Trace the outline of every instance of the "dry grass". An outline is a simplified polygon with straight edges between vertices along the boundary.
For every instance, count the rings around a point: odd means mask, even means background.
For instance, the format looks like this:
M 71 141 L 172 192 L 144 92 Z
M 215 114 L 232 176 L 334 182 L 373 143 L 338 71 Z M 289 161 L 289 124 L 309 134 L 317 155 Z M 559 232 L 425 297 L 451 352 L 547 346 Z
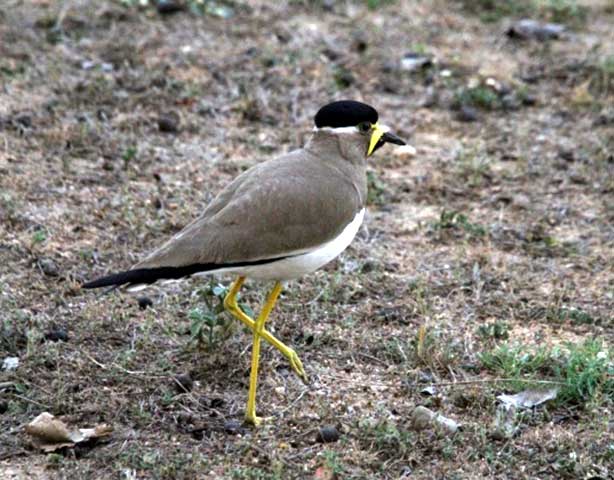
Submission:
M 330 12 L 326 2 L 237 2 L 232 19 L 186 13 L 160 18 L 153 9 L 126 8 L 114 2 L 9 1 L 0 19 L 0 353 L 21 358 L 19 369 L 0 375 L 0 475 L 4 478 L 187 478 L 270 479 L 313 478 L 317 470 L 325 478 L 605 478 L 613 474 L 612 391 L 612 313 L 614 309 L 613 121 L 612 10 L 605 2 L 581 2 L 584 18 L 567 38 L 549 44 L 515 43 L 501 35 L 509 13 L 488 24 L 456 2 L 337 2 Z M 358 98 L 376 105 L 383 119 L 419 149 L 417 158 L 403 159 L 383 150 L 372 163 L 370 209 L 366 225 L 348 251 L 326 269 L 288 285 L 271 324 L 278 336 L 296 347 L 313 381 L 307 387 L 298 381 L 275 350 L 263 349 L 259 412 L 277 417 L 260 429 L 228 429 L 229 421 L 242 419 L 248 379 L 250 338 L 238 327 L 198 346 L 193 337 L 194 308 L 204 308 L 202 281 L 193 280 L 148 291 L 154 307 L 141 311 L 134 298 L 124 294 L 97 298 L 78 289 L 81 280 L 126 267 L 188 221 L 231 177 L 262 159 L 298 147 L 308 135 L 312 114 L 331 98 Z M 518 434 L 505 442 L 491 438 L 497 394 L 524 386 L 523 351 L 513 346 L 549 352 L 529 379 L 595 381 L 596 388 L 578 401 L 560 400 L 520 417 Z M 81 426 L 107 422 L 116 428 L 110 441 L 46 456 L 30 449 L 20 427 L 45 410 Z M 411 428 L 409 417 L 415 405 L 425 405 L 461 422 L 465 428 L 452 438 Z M 422 50 L 438 58 L 432 69 L 412 75 L 394 68 L 406 50 Z M 580 347 L 581 358 L 569 364 L 550 353 L 567 345 L 587 345 L 597 338 L 611 366 L 595 364 L 599 352 Z M 341 430 L 340 442 L 325 445 L 315 442 L 317 429 L 329 423 Z M 160 133 L 157 119 L 173 111 L 180 119 L 179 133 Z M 478 108 L 478 122 L 457 121 L 458 98 Z M 266 285 L 248 284 L 243 300 L 254 308 L 262 301 Z M 196 380 L 190 393 L 178 393 L 173 376 L 184 373 Z M 483 90 L 490 75 L 516 99 Z M 419 393 L 429 383 L 441 384 L 433 397 Z M 521 382 L 496 382 L 508 374 Z M 60 331 L 67 334 L 67 341 L 53 341 Z

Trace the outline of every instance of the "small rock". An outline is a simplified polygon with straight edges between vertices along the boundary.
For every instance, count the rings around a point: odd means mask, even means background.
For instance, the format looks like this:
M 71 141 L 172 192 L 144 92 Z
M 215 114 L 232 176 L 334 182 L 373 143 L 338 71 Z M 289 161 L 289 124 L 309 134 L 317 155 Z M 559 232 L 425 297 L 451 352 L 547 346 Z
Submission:
M 159 116 L 157 121 L 159 130 L 165 133 L 177 133 L 179 130 L 179 126 L 180 120 L 179 115 L 175 112 L 169 112 Z
M 138 305 L 141 310 L 145 310 L 146 308 L 154 306 L 153 305 L 153 301 L 148 297 L 145 296 L 137 298 Z
M 195 417 L 192 413 L 184 411 L 180 411 L 179 413 L 178 411 L 176 418 L 178 423 L 183 424 L 193 424 L 195 419 Z
M 599 114 L 595 119 L 593 123 L 594 126 L 606 126 L 614 124 L 614 110 L 602 110 Z
M 531 94 L 526 94 L 522 96 L 522 104 L 525 106 L 533 106 L 537 104 L 537 97 Z
M 183 3 L 177 0 L 157 0 L 156 6 L 158 13 L 163 14 L 170 14 L 182 11 L 184 7 Z
M 336 71 L 334 77 L 336 83 L 339 88 L 347 88 L 353 84 L 354 84 L 356 80 L 353 74 L 348 70 L 344 68 L 341 68 Z
M 176 390 L 180 393 L 185 393 L 191 391 L 194 383 L 193 380 L 189 374 L 181 374 L 174 377 L 174 385 Z
M 420 391 L 421 394 L 427 396 L 435 396 L 437 393 L 437 388 L 431 385 L 426 387 L 421 390 Z
M 93 69 L 96 65 L 96 62 L 90 60 L 86 60 L 81 62 L 81 69 L 84 70 L 89 70 Z
M 415 157 L 417 153 L 417 152 L 416 148 L 411 145 L 404 145 L 398 147 L 394 149 L 393 154 L 398 157 L 404 158 L 408 158 Z
M 8 410 L 8 402 L 4 400 L 0 400 L 0 415 L 6 413 Z
M 442 429 L 446 433 L 453 434 L 458 430 L 459 426 L 455 421 L 433 411 L 423 406 L 417 406 L 412 413 L 411 419 L 412 425 L 415 430 L 423 430 L 432 426 L 436 426 Z
M 335 0 L 321 0 L 320 5 L 321 3 L 321 8 L 325 11 L 333 11 L 335 6 Z
M 7 371 L 14 370 L 19 366 L 19 358 L 17 357 L 5 357 L 3 361 L 2 368 Z
M 18 124 L 20 126 L 24 128 L 31 128 L 33 124 L 31 115 L 27 113 L 20 113 L 13 118 L 14 122 Z
M 501 104 L 504 110 L 510 111 L 514 111 L 519 109 L 523 105 L 523 101 L 514 93 L 509 93 L 501 96 Z
M 340 434 L 336 427 L 331 425 L 327 425 L 320 428 L 318 432 L 316 437 L 316 441 L 320 443 L 332 443 L 338 441 L 340 437 Z
M 477 111 L 472 107 L 466 105 L 462 105 L 456 115 L 457 120 L 464 122 L 476 122 L 479 118 Z
M 49 341 L 56 342 L 61 341 L 65 342 L 68 341 L 68 336 L 67 332 L 63 329 L 59 328 L 51 330 L 44 335 L 44 339 Z
M 105 159 L 102 164 L 101 168 L 105 171 L 112 171 L 116 168 L 115 167 L 112 161 L 108 159 Z
M 207 7 L 207 13 L 212 16 L 225 19 L 228 19 L 234 16 L 235 12 L 234 9 L 227 5 L 216 4 L 216 3 L 212 1 L 213 5 Z
M 439 94 L 437 90 L 432 87 L 428 87 L 424 97 L 420 103 L 420 107 L 425 108 L 432 108 L 438 105 L 439 101 Z
M 518 194 L 512 196 L 512 204 L 516 207 L 520 209 L 529 209 L 531 205 L 531 201 L 530 198 L 526 195 L 522 193 L 518 193 Z
M 531 39 L 535 39 L 540 41 L 544 41 L 554 39 L 558 39 L 565 30 L 565 26 L 559 24 L 549 23 L 544 23 L 530 19 L 523 19 L 514 23 L 506 32 L 507 36 L 511 38 L 524 40 Z
M 367 38 L 364 34 L 360 33 L 354 35 L 354 37 L 352 41 L 352 49 L 359 53 L 363 53 L 367 50 L 368 46 L 368 42 Z
M 42 272 L 46 275 L 51 277 L 55 277 L 59 276 L 59 269 L 56 263 L 52 259 L 46 258 L 42 258 L 38 260 L 38 265 Z
M 560 149 L 558 153 L 559 157 L 568 162 L 573 162 L 575 159 L 575 153 L 573 149 Z
M 224 431 L 229 434 L 236 435 L 242 433 L 243 429 L 241 422 L 240 421 L 231 419 L 232 420 L 227 420 L 224 424 Z
M 430 57 L 418 54 L 418 53 L 411 52 L 404 55 L 400 62 L 400 69 L 406 71 L 413 72 L 419 70 L 425 69 L 433 66 L 433 59 Z

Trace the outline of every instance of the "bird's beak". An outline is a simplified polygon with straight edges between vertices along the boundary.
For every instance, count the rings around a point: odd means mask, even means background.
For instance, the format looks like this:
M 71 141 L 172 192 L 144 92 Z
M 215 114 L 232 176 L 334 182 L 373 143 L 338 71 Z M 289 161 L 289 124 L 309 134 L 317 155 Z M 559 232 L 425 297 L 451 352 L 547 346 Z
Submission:
M 367 157 L 368 156 L 372 155 L 375 151 L 386 143 L 391 143 L 399 145 L 405 145 L 406 143 L 402 139 L 390 132 L 390 128 L 384 125 L 380 125 L 376 123 L 373 125 L 371 137 L 367 153 Z

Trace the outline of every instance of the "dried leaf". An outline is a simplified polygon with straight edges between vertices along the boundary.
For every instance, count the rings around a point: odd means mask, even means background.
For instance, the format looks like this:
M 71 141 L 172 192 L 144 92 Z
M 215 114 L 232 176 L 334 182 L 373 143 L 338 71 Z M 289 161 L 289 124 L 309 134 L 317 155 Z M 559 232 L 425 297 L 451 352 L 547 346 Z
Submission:
M 457 431 L 459 427 L 458 423 L 453 420 L 422 406 L 418 406 L 413 411 L 411 420 L 414 430 L 423 430 L 432 426 L 439 427 L 444 432 L 448 434 L 453 434 Z
M 32 438 L 32 442 L 34 446 L 41 449 L 46 452 L 51 452 L 64 447 L 73 447 L 75 444 L 110 435 L 114 429 L 104 423 L 93 428 L 75 429 L 71 429 L 62 421 L 56 418 L 48 412 L 43 412 L 30 423 L 25 426 L 25 430 Z
M 513 406 L 517 408 L 532 408 L 546 402 L 547 401 L 556 398 L 558 392 L 558 388 L 553 388 L 548 390 L 526 390 L 513 395 L 500 394 L 497 398 L 498 400 L 507 405 Z

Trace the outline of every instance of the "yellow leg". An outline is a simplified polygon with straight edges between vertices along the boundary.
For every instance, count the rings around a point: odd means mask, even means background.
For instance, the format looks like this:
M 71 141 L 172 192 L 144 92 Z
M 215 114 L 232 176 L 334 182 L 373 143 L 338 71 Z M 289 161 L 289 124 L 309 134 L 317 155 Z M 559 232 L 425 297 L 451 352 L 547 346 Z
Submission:
M 245 277 L 238 277 L 231 287 L 230 291 L 224 299 L 224 306 L 233 316 L 239 320 L 253 332 L 255 332 L 256 322 L 242 311 L 238 305 L 236 297 L 245 280 Z M 295 373 L 306 383 L 308 379 L 303 367 L 302 363 L 295 351 L 291 348 L 287 346 L 267 331 L 263 330 L 259 336 L 283 354 L 289 362 Z
M 269 316 L 282 289 L 281 282 L 276 282 L 262 310 L 255 323 L 255 328 L 253 334 L 253 342 L 252 357 L 250 377 L 250 383 L 246 414 L 246 421 L 255 425 L 257 425 L 261 422 L 260 418 L 256 416 L 256 401 L 257 379 L 258 373 L 261 337 L 264 331 L 264 325 Z

